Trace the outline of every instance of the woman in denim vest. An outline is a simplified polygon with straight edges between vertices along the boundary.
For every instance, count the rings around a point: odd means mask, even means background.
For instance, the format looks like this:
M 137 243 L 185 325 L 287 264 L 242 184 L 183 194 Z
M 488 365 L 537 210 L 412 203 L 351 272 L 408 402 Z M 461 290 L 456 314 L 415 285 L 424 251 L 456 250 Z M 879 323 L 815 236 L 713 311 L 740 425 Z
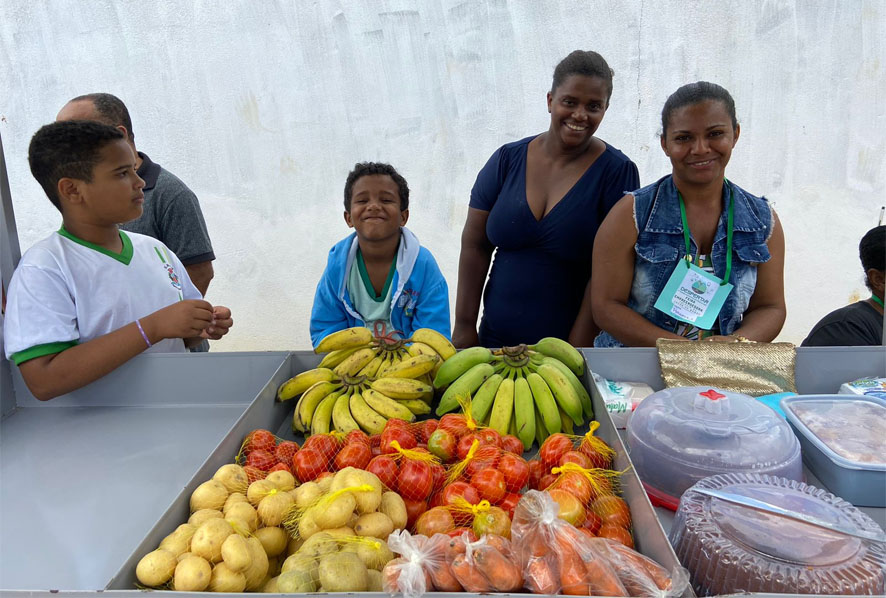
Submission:
M 593 256 L 592 306 L 596 323 L 603 331 L 595 340 L 595 347 L 653 346 L 658 338 L 722 340 L 732 337 L 767 342 L 773 340 L 782 328 L 786 313 L 783 286 L 784 239 L 781 226 L 767 199 L 754 196 L 725 178 L 725 169 L 740 133 L 733 100 L 727 90 L 713 83 L 697 82 L 683 86 L 668 98 L 662 112 L 661 147 L 672 163 L 672 173 L 652 184 L 622 198 L 611 211 L 596 235 Z M 733 285 L 710 327 L 702 329 L 669 313 L 654 306 L 661 295 L 660 307 L 678 304 L 676 295 L 662 296 L 668 281 L 689 269 L 687 260 L 703 271 Z M 689 234 L 684 236 L 684 222 Z

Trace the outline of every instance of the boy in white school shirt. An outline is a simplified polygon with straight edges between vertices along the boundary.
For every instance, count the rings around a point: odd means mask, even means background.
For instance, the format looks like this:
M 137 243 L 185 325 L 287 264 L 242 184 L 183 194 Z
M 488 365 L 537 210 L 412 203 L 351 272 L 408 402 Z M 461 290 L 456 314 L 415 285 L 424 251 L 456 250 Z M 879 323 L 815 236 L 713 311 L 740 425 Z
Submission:
M 5 323 L 6 357 L 17 364 L 30 391 L 39 400 L 47 400 L 81 387 L 105 375 L 143 351 L 182 352 L 206 338 L 219 340 L 233 324 L 230 309 L 205 302 L 179 260 L 162 242 L 147 236 L 119 231 L 117 224 L 137 218 L 143 211 L 143 180 L 135 173 L 135 156 L 121 133 L 111 126 L 88 121 L 66 121 L 43 126 L 32 138 L 29 149 L 30 170 L 52 202 L 62 213 L 63 227 L 33 246 L 24 255 L 10 282 Z

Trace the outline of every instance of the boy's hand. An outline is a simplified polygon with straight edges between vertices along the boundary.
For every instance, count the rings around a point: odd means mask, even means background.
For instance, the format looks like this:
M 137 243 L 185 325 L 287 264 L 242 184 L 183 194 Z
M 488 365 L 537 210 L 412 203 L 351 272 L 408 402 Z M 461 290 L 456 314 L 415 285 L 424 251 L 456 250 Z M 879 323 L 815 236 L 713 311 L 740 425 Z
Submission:
M 205 339 L 218 340 L 228 332 L 233 323 L 231 311 L 229 308 L 222 306 L 215 306 L 212 310 L 212 319 L 210 324 L 206 329 L 201 332 L 200 336 Z
M 211 304 L 203 300 L 183 300 L 157 311 L 142 319 L 142 324 L 152 344 L 168 338 L 189 338 L 199 336 L 213 323 L 213 308 Z

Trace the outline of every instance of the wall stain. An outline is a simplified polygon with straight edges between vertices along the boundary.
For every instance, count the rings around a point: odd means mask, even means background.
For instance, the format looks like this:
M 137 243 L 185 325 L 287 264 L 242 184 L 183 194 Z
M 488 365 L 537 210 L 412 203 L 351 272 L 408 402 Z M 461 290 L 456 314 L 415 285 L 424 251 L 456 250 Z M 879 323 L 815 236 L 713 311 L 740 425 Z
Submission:
M 236 109 L 240 117 L 255 131 L 272 132 L 272 130 L 264 126 L 261 122 L 259 113 L 259 109 L 256 98 L 251 91 L 237 101 Z

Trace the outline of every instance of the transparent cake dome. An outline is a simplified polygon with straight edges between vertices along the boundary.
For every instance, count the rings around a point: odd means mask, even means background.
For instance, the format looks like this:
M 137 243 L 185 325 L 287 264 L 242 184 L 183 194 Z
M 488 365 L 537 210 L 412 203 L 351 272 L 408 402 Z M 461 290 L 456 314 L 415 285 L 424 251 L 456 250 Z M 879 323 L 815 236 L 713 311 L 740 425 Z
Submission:
M 767 406 L 749 396 L 708 387 L 681 387 L 662 390 L 646 398 L 635 410 L 628 424 L 627 435 L 631 460 L 653 503 L 675 510 L 684 491 L 703 478 L 722 473 L 754 472 L 780 476 L 799 481 L 803 480 L 800 445 L 789 424 Z

